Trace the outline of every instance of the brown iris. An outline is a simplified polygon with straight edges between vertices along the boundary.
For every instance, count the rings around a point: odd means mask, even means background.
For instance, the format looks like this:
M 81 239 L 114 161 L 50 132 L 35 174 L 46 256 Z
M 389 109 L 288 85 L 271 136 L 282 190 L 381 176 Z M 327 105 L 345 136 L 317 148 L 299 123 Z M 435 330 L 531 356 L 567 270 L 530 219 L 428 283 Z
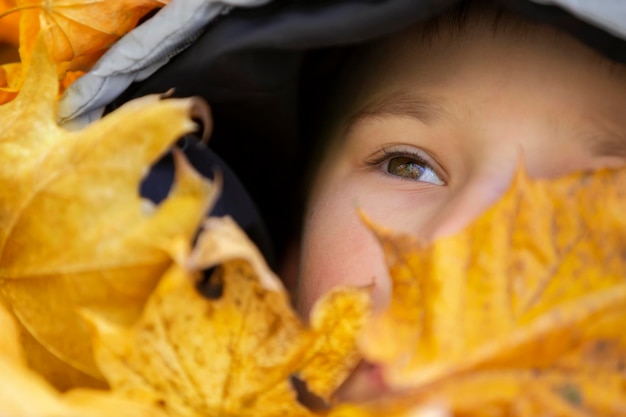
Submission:
M 421 178 L 426 168 L 421 164 L 413 159 L 406 157 L 395 157 L 389 160 L 387 170 L 390 174 L 404 178 L 417 180 Z

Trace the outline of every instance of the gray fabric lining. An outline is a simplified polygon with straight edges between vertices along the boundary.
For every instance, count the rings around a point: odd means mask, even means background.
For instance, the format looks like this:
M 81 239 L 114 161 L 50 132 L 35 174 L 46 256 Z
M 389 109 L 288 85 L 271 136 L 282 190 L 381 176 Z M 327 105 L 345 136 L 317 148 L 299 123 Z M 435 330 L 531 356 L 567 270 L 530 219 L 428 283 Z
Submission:
M 79 79 L 68 88 L 60 101 L 58 118 L 61 125 L 70 130 L 77 130 L 100 118 L 106 106 L 128 87 L 132 82 L 144 80 L 164 65 L 174 56 L 183 50 L 196 40 L 208 23 L 218 15 L 229 11 L 232 6 L 258 6 L 266 3 L 270 0 L 234 0 L 226 1 L 204 0 L 172 0 L 154 16 L 116 42 L 88 73 Z

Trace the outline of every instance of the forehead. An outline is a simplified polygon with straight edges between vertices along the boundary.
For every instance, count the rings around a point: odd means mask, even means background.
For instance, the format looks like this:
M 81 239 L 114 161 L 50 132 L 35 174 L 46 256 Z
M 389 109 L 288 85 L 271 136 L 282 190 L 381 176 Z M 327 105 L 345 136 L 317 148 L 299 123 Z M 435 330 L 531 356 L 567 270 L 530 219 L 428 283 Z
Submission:
M 596 86 L 610 86 L 622 95 L 626 94 L 626 66 L 611 62 L 570 36 L 553 28 L 526 21 L 510 15 L 489 11 L 482 14 L 469 15 L 460 23 L 451 23 L 451 17 L 438 20 L 433 24 L 416 26 L 357 51 L 350 67 L 351 77 L 354 88 L 353 101 L 358 101 L 357 107 L 381 92 L 410 87 L 451 86 L 463 89 L 464 81 L 474 75 L 489 74 L 494 77 L 491 89 L 499 88 L 496 81 L 535 84 L 545 81 L 554 84 L 565 84 L 570 81 L 569 88 L 587 90 Z
M 583 71 L 587 73 L 590 83 L 595 76 L 599 79 L 610 79 L 623 84 L 626 79 L 626 66 L 611 62 L 569 35 L 552 27 L 525 20 L 520 17 L 491 8 L 485 8 L 464 14 L 462 19 L 451 13 L 430 23 L 418 25 L 362 48 L 355 55 L 357 64 L 352 67 L 359 82 L 365 89 L 380 88 L 388 84 L 390 80 L 411 75 L 425 83 L 458 75 L 469 70 L 504 70 L 521 65 L 528 69 L 543 68 L 545 73 L 557 70 L 562 72 Z
M 520 118 L 552 118 L 551 123 L 566 125 L 567 134 L 589 138 L 593 148 L 624 154 L 626 150 L 626 123 L 622 112 L 626 105 L 626 72 L 623 66 L 612 64 L 592 50 L 567 35 L 550 28 L 514 20 L 507 22 L 500 20 L 496 31 L 489 19 L 483 17 L 474 21 L 467 21 L 461 29 L 413 28 L 360 51 L 360 65 L 355 66 L 352 81 L 355 86 L 350 94 L 347 127 L 366 118 L 390 115 L 401 115 L 415 118 L 427 124 L 441 120 L 466 124 L 477 102 L 501 103 L 488 117 L 494 117 L 497 112 L 518 112 Z

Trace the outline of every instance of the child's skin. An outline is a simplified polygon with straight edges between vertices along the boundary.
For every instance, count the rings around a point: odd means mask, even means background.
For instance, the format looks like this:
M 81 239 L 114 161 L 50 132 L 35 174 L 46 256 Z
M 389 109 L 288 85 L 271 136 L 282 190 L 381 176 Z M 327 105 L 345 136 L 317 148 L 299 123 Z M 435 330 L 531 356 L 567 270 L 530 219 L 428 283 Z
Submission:
M 477 22 L 469 22 L 460 34 L 444 30 L 426 42 L 412 35 L 401 35 L 386 44 L 383 56 L 367 58 L 364 63 L 369 68 L 356 78 L 361 85 L 333 130 L 328 151 L 319 169 L 307 207 L 301 253 L 299 304 L 305 318 L 316 299 L 336 285 L 374 285 L 375 304 L 380 307 L 389 299 L 390 281 L 379 245 L 357 216 L 357 207 L 381 225 L 426 239 L 456 232 L 497 200 L 508 187 L 520 159 L 532 177 L 551 178 L 578 171 L 623 165 L 626 160 L 626 72 L 623 67 L 612 67 L 594 52 L 568 36 L 544 27 L 492 29 L 493 18 Z M 379 389 L 374 377 L 364 372 L 356 375 L 343 392 L 345 398 L 367 395 Z

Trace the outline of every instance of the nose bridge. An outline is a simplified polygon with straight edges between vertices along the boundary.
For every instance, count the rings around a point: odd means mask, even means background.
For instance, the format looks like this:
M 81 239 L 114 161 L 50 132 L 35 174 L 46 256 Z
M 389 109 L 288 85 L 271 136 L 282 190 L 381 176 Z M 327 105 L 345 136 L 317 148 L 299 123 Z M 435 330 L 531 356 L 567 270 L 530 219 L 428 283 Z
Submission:
M 490 207 L 508 190 L 518 167 L 523 164 L 521 147 L 508 147 L 508 149 L 492 150 L 489 157 L 481 163 L 469 170 L 468 174 L 463 181 L 453 186 L 449 198 L 427 227 L 426 236 L 430 239 L 451 235 L 459 231 Z

